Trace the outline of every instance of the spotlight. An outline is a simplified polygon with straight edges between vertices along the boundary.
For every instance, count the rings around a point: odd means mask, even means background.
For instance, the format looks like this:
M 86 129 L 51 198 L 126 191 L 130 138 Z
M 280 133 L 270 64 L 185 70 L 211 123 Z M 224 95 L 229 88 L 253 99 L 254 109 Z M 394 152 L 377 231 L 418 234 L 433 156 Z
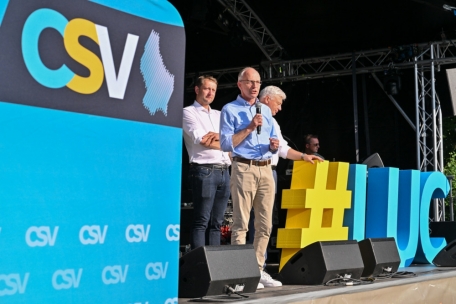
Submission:
M 390 95 L 396 95 L 398 94 L 400 89 L 401 89 L 401 79 L 396 70 L 392 69 L 391 70 L 385 71 L 385 77 L 383 80 L 383 86 L 385 91 Z
M 230 31 L 231 23 L 228 19 L 224 11 L 223 13 L 219 13 L 217 17 L 214 21 L 223 31 L 227 33 Z
M 417 47 L 414 45 L 406 45 L 402 46 L 397 46 L 392 48 L 391 56 L 391 60 L 395 63 L 402 63 L 402 62 L 411 60 L 418 52 Z

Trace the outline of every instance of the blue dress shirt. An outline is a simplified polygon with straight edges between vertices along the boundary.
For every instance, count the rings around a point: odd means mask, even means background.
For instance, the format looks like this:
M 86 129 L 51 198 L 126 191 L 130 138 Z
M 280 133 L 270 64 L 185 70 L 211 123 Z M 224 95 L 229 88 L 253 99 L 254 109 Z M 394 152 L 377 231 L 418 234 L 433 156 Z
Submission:
M 256 114 L 256 109 L 255 104 L 251 105 L 239 95 L 236 100 L 225 105 L 221 111 L 220 128 L 220 139 L 221 149 L 226 152 L 232 152 L 232 157 L 240 157 L 255 160 L 263 160 L 270 159 L 277 151 L 272 152 L 269 150 L 270 146 L 269 138 L 278 138 L 274 126 L 272 115 L 270 108 L 262 104 L 261 105 L 262 122 L 261 133 L 259 134 L 255 131 L 248 135 L 238 146 L 233 147 L 232 136 L 242 130 L 247 128 L 253 118 Z

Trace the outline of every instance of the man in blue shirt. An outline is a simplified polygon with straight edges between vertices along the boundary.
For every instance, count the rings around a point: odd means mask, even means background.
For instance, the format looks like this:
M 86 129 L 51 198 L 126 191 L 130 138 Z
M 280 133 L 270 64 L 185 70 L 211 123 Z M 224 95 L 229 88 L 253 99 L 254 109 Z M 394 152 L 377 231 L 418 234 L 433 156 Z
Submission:
M 273 154 L 277 153 L 279 145 L 270 108 L 260 103 L 257 97 L 260 91 L 261 81 L 260 75 L 255 69 L 248 67 L 239 72 L 237 85 L 241 92 L 237 99 L 223 107 L 221 114 L 220 127 L 220 143 L 223 151 L 232 153 L 232 166 L 230 186 L 233 209 L 233 220 L 231 240 L 232 245 L 245 244 L 250 212 L 253 206 L 255 215 L 254 224 L 255 228 L 254 247 L 261 276 L 258 288 L 281 286 L 281 282 L 274 280 L 263 270 L 264 256 L 269 240 L 272 223 L 272 213 L 274 201 L 275 187 L 271 166 L 271 159 Z

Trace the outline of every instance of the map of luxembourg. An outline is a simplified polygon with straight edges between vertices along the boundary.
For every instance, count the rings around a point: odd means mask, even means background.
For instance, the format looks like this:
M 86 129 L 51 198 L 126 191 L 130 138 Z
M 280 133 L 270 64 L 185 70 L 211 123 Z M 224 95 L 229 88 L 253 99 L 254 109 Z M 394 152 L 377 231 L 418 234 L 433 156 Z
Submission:
M 143 99 L 143 104 L 152 116 L 158 111 L 162 111 L 165 116 L 167 115 L 168 104 L 174 88 L 174 76 L 167 69 L 163 62 L 163 59 L 160 53 L 159 46 L 159 34 L 153 30 L 152 31 L 146 43 L 143 56 L 141 57 L 140 68 L 146 87 L 146 93 Z

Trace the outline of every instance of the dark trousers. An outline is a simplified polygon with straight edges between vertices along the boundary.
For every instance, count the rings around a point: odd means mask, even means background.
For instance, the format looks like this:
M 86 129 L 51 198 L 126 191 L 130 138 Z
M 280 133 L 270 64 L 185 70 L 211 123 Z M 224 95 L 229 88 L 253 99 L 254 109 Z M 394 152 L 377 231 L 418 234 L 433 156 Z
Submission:
M 230 177 L 228 169 L 217 169 L 205 166 L 191 165 L 189 172 L 190 183 L 192 187 L 193 205 L 194 209 L 193 214 L 193 218 L 191 248 L 194 249 L 201 246 L 208 245 L 220 245 L 221 234 L 220 229 L 223 223 L 225 211 L 230 194 Z M 207 231 L 208 239 L 206 242 L 206 232 Z

